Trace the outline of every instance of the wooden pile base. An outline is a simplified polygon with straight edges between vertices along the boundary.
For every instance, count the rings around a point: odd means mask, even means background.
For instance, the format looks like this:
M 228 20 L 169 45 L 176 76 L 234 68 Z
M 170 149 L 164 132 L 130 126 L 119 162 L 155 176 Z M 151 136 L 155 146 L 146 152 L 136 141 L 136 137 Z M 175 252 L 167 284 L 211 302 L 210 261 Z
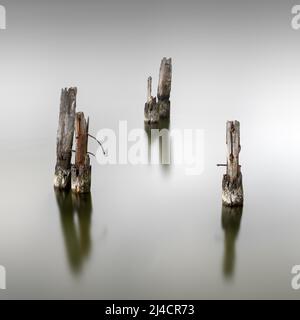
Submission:
M 56 166 L 55 169 L 54 181 L 54 185 L 55 189 L 66 190 L 70 188 L 71 182 L 71 169 L 64 169 L 58 166 Z
M 170 117 L 170 101 L 168 100 L 159 100 L 158 103 L 159 112 L 159 116 L 162 118 L 167 119 Z
M 148 102 L 145 103 L 145 107 L 144 112 L 145 122 L 149 123 L 158 123 L 160 119 L 160 116 L 159 107 L 156 101 L 156 98 L 151 97 Z
M 71 188 L 73 192 L 78 193 L 89 193 L 91 188 L 91 166 L 86 167 L 81 165 L 78 169 L 75 165 L 73 165 L 71 170 L 72 174 L 71 183 Z
M 223 204 L 226 206 L 232 207 L 241 206 L 243 205 L 243 199 L 244 199 L 243 195 L 242 174 L 240 173 L 237 179 L 233 182 L 231 182 L 229 178 L 226 174 L 223 176 L 222 187 L 222 196 Z

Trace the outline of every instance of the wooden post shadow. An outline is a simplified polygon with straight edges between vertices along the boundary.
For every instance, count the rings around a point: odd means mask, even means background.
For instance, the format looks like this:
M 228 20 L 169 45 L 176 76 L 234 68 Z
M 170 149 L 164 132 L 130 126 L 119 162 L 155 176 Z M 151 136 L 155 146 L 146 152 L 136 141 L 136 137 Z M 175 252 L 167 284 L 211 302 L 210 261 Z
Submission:
M 236 255 L 236 249 L 235 251 L 237 237 L 238 237 L 242 215 L 243 207 L 229 207 L 222 205 L 222 227 L 224 231 L 224 248 L 223 269 L 223 273 L 224 277 L 229 278 L 234 275 Z
M 75 194 L 68 191 L 56 191 L 56 199 L 59 210 L 62 229 L 67 256 L 70 267 L 74 274 L 78 274 L 82 269 L 85 259 L 89 257 L 92 245 L 91 238 L 91 219 L 93 208 L 91 194 Z
M 164 119 L 157 123 L 144 123 L 144 129 L 147 135 L 148 143 L 148 162 L 151 163 L 151 157 L 153 149 L 153 145 L 158 139 L 159 145 L 159 162 L 166 171 L 169 172 L 171 161 L 171 142 L 170 127 L 170 123 L 169 119 Z

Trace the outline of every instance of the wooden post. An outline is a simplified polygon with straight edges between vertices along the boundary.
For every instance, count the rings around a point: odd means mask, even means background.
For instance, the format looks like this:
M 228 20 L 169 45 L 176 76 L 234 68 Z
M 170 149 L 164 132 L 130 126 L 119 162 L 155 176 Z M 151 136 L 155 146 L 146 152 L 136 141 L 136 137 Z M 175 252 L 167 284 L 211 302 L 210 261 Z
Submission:
M 147 101 L 145 105 L 144 113 L 145 117 L 145 121 L 149 124 L 159 123 L 160 118 L 170 118 L 170 98 L 172 75 L 172 59 L 170 58 L 168 59 L 164 57 L 161 62 L 159 75 L 159 79 L 157 93 L 157 99 L 152 96 L 152 78 L 150 77 L 148 78 L 147 89 Z
M 150 77 L 152 76 L 148 77 L 147 84 L 147 102 L 150 102 L 152 98 L 152 77 Z
M 158 105 L 156 101 L 156 98 L 152 96 L 152 79 L 150 76 L 147 81 L 147 103 L 146 101 L 145 106 L 144 113 L 145 121 L 150 124 L 157 123 L 159 122 L 159 109 Z
M 90 160 L 87 149 L 88 147 L 88 140 L 89 120 L 86 121 L 85 117 L 83 112 L 76 113 L 75 126 L 76 150 L 75 161 L 75 165 L 72 166 L 72 170 L 71 183 L 72 191 L 76 193 L 89 193 L 91 185 L 91 169 Z
M 161 62 L 159 77 L 158 87 L 157 94 L 159 110 L 160 116 L 163 118 L 168 118 L 170 115 L 170 94 L 171 90 L 172 74 L 172 60 L 171 58 L 167 59 L 168 58 L 164 57 Z
M 57 134 L 57 158 L 55 170 L 54 185 L 56 189 L 66 190 L 70 189 L 71 181 L 71 166 L 72 150 L 74 130 L 74 126 L 76 107 L 76 102 L 77 88 L 62 89 L 61 96 L 60 110 L 59 117 L 59 124 Z
M 241 149 L 240 142 L 240 123 L 237 121 L 228 121 L 226 127 L 226 133 L 227 155 L 227 173 L 223 176 L 222 189 L 222 197 L 224 205 L 232 207 L 235 206 L 243 206 L 243 194 L 242 175 L 239 163 L 239 154 Z
M 160 69 L 158 87 L 157 96 L 159 100 L 169 100 L 170 96 L 171 89 L 172 71 L 172 60 L 171 58 L 167 59 L 168 58 L 164 57 L 161 62 Z

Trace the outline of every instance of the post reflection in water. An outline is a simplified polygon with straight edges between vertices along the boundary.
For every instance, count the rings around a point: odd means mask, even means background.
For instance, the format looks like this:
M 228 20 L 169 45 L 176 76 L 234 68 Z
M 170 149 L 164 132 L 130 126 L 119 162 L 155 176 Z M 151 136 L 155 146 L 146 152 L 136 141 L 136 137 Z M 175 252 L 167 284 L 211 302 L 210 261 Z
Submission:
M 227 207 L 223 205 L 222 208 L 222 227 L 224 231 L 224 247 L 223 270 L 223 274 L 225 278 L 230 278 L 234 275 L 235 265 L 235 250 L 236 242 L 239 232 L 242 215 L 243 207 Z
M 157 152 L 159 151 L 159 163 L 161 167 L 165 173 L 169 173 L 171 165 L 172 156 L 171 155 L 172 150 L 171 145 L 172 142 L 170 134 L 170 119 L 163 119 L 157 124 L 149 124 L 145 121 L 144 128 L 147 134 L 148 142 L 148 163 L 151 163 L 151 157 L 155 160 L 155 154 L 152 154 L 157 150 L 153 149 L 153 145 L 157 143 L 157 139 L 159 139 L 159 144 Z M 151 130 L 155 129 L 160 131 L 160 135 L 156 134 L 151 134 Z
M 91 194 L 76 194 L 69 192 L 56 191 L 56 197 L 59 210 L 61 223 L 67 255 L 70 267 L 74 274 L 78 274 L 81 272 L 84 262 L 89 256 L 91 249 L 91 238 L 90 231 L 91 227 L 92 205 L 92 201 Z

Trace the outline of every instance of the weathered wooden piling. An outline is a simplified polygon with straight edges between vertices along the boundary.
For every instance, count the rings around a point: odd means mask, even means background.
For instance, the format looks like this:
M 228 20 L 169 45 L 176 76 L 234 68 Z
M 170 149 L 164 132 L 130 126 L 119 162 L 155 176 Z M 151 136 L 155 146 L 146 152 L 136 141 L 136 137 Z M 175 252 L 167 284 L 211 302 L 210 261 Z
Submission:
M 161 62 L 159 76 L 158 88 L 157 93 L 158 104 L 160 117 L 164 118 L 168 118 L 170 115 L 170 95 L 171 91 L 172 73 L 172 60 L 171 58 L 167 59 L 168 58 L 164 57 Z
M 71 172 L 71 187 L 73 192 L 78 193 L 89 193 L 91 185 L 91 171 L 90 158 L 88 152 L 88 145 L 89 123 L 89 119 L 86 120 L 83 112 L 77 112 L 75 120 L 75 130 L 76 148 L 75 163 L 72 167 Z
M 151 124 L 160 122 L 160 118 L 165 118 L 165 119 L 170 117 L 170 99 L 172 76 L 172 59 L 170 58 L 168 59 L 164 57 L 161 62 L 160 68 L 158 85 L 157 94 L 157 98 L 152 96 L 152 79 L 150 76 L 148 79 L 147 94 L 147 100 L 144 111 L 145 117 L 145 121 Z
M 152 98 L 152 77 L 150 77 L 152 76 L 148 77 L 147 82 L 147 102 L 149 102 Z
M 147 101 L 145 104 L 144 114 L 145 116 L 145 121 L 149 123 L 150 124 L 159 122 L 159 109 L 158 105 L 156 101 L 156 98 L 152 96 L 152 79 L 150 76 L 147 81 Z
M 76 102 L 77 88 L 62 89 L 61 96 L 59 119 L 59 124 L 57 134 L 57 158 L 55 170 L 54 183 L 54 187 L 58 189 L 65 190 L 70 189 L 71 183 L 71 169 L 72 147 L 73 143 L 74 127 L 76 108 Z
M 243 191 L 242 178 L 241 167 L 239 163 L 239 154 L 241 149 L 240 142 L 240 123 L 237 121 L 228 121 L 226 127 L 226 133 L 227 155 L 227 173 L 223 176 L 222 189 L 222 195 L 223 205 L 232 207 L 236 206 L 243 206 Z

